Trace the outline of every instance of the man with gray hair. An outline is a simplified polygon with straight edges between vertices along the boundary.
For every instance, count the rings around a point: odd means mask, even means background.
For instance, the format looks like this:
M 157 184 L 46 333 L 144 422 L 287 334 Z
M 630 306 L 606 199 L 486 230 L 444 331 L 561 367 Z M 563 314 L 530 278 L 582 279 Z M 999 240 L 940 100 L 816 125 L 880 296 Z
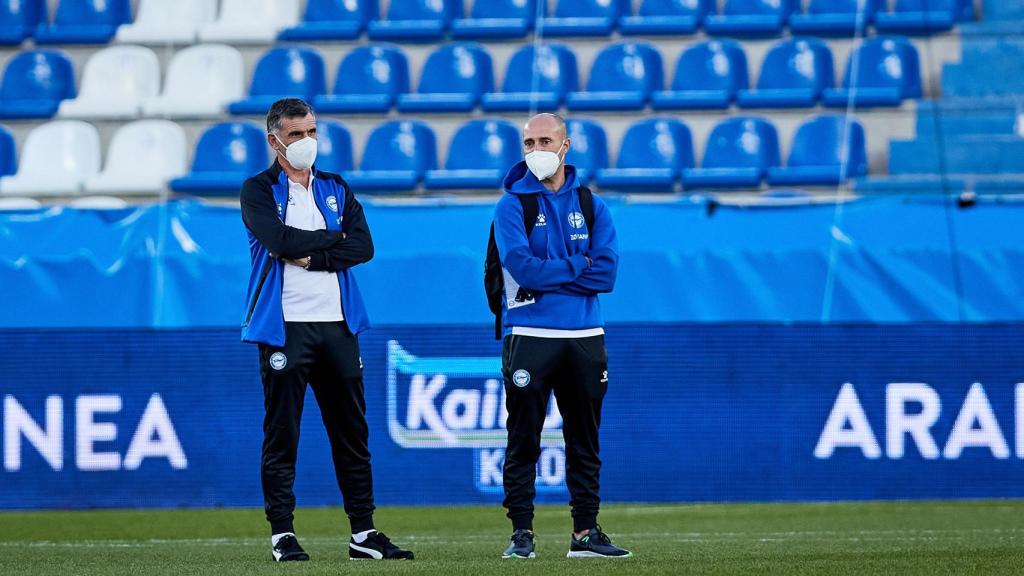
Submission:
M 348 547 L 350 559 L 413 559 L 413 553 L 395 546 L 384 534 L 375 530 L 373 520 L 374 502 L 362 370 L 358 334 L 370 326 L 351 268 L 373 258 L 373 241 L 361 206 L 341 176 L 316 169 L 317 123 L 312 108 L 301 99 L 287 98 L 274 102 L 267 116 L 267 141 L 277 156 L 272 167 L 244 182 L 240 196 L 243 220 L 248 232 L 252 264 L 241 340 L 258 344 L 265 403 L 264 436 L 261 467 L 266 517 L 271 526 L 272 559 L 279 562 L 310 559 L 299 544 L 293 528 L 295 497 L 293 490 L 302 409 L 307 383 L 313 388 L 331 446 L 336 476 L 353 534 Z

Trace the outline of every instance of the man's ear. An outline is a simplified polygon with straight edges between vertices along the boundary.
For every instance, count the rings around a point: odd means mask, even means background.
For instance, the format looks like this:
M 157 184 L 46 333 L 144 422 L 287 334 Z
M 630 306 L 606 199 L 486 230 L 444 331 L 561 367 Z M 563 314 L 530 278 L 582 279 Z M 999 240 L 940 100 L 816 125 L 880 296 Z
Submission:
M 275 145 L 276 143 L 276 139 L 273 134 L 267 134 L 267 140 L 268 144 L 272 150 L 277 151 L 277 149 Z

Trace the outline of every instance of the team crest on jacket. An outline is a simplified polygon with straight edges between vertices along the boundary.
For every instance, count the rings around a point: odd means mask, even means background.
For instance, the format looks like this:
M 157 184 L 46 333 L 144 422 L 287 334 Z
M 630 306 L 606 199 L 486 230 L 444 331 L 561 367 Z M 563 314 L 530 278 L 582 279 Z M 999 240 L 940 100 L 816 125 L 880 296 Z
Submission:
M 287 358 L 285 354 L 281 352 L 275 352 L 270 356 L 269 360 L 269 364 L 272 369 L 279 371 L 286 367 L 287 363 Z
M 585 224 L 585 220 L 583 214 L 579 212 L 571 212 L 568 216 L 568 221 L 571 226 L 577 229 L 582 228 Z
M 326 200 L 327 205 L 333 212 L 338 212 L 338 207 L 337 200 L 335 196 L 328 196 Z

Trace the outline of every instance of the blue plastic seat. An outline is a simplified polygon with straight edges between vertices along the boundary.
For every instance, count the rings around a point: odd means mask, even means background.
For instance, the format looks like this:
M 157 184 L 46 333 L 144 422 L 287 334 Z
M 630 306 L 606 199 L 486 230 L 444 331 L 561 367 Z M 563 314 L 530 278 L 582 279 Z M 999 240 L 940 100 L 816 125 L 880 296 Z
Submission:
M 413 191 L 426 172 L 437 167 L 436 139 L 433 131 L 425 122 L 413 120 L 393 120 L 377 126 L 369 136 L 363 153 L 360 169 L 344 172 L 343 176 L 355 191 L 370 193 L 385 191 Z
M 485 118 L 469 121 L 458 129 L 452 139 L 444 169 L 438 170 L 430 170 L 426 173 L 424 184 L 429 189 L 496 189 L 500 187 L 502 179 L 509 169 L 522 159 L 518 128 L 506 120 Z
M 860 107 L 885 106 L 899 106 L 903 100 L 921 98 L 922 92 L 917 49 L 906 38 L 898 36 L 879 36 L 866 41 L 849 57 L 842 86 L 838 89 L 826 89 L 822 98 L 827 106 L 846 107 L 852 98 L 854 105 Z M 858 53 L 857 78 L 851 78 L 854 60 Z M 855 85 L 856 89 L 851 91 L 851 85 Z
M 740 90 L 748 87 L 748 76 L 746 56 L 740 44 L 733 40 L 719 39 L 698 43 L 685 50 L 679 58 L 670 90 L 653 92 L 650 105 L 656 110 L 709 109 L 727 109 Z
M 712 4 L 711 0 L 643 0 L 636 15 L 623 15 L 620 20 L 619 29 L 623 35 L 682 35 L 695 33 L 701 25 Z
M 131 22 L 132 18 L 130 0 L 60 0 L 53 22 L 48 24 L 43 17 L 34 34 L 36 44 L 103 44 L 109 42 L 120 25 Z
M 704 187 L 758 187 L 769 168 L 780 164 L 780 155 L 776 130 L 770 122 L 762 118 L 737 116 L 726 119 L 716 125 L 708 137 L 701 168 L 684 169 L 682 173 L 685 188 Z
M 20 52 L 10 60 L 4 72 L 2 84 L 0 88 L 0 118 L 48 118 L 54 115 L 62 100 L 75 97 L 76 93 L 73 65 L 66 54 L 55 50 L 35 50 Z
M 317 125 L 317 148 L 316 165 L 317 169 L 337 174 L 353 169 L 353 150 L 350 132 L 342 123 L 334 120 L 319 119 Z
M 770 185 L 835 185 L 849 178 L 861 177 L 867 174 L 868 166 L 864 128 L 859 122 L 842 115 L 820 115 L 805 122 L 796 130 L 786 167 L 768 167 L 767 180 Z
M 409 85 L 408 63 L 405 54 L 399 47 L 388 44 L 369 44 L 354 49 L 346 55 L 339 65 L 332 94 L 314 97 L 314 106 L 318 111 L 328 113 L 386 113 L 393 107 L 399 94 L 408 93 Z
M 481 103 L 484 111 L 555 111 L 562 105 L 567 94 L 579 88 L 575 55 L 568 46 L 553 43 L 536 45 L 528 44 L 516 51 L 510 60 L 501 92 L 491 92 L 483 95 Z
M 790 16 L 789 23 L 790 30 L 794 34 L 843 37 L 864 36 L 864 32 L 873 21 L 883 0 L 811 0 L 806 13 L 795 13 Z M 863 10 L 860 9 L 863 2 Z
M 570 92 L 567 96 L 567 106 L 572 110 L 638 110 L 644 108 L 652 93 L 663 87 L 662 63 L 660 53 L 651 44 L 640 42 L 622 42 L 605 47 L 598 54 L 591 69 L 585 92 Z
M 542 18 L 537 31 L 547 37 L 584 36 L 609 36 L 617 25 L 621 14 L 629 14 L 629 0 L 557 0 L 553 16 Z
M 169 186 L 173 191 L 200 195 L 237 196 L 244 180 L 266 169 L 270 163 L 269 150 L 264 130 L 254 123 L 246 122 L 225 122 L 211 126 L 201 136 L 197 144 L 190 174 L 171 180 Z
M 600 169 L 597 173 L 597 182 L 603 188 L 627 190 L 632 189 L 652 189 L 671 193 L 682 169 L 694 167 L 694 159 L 691 133 L 687 126 L 674 117 L 652 117 L 637 122 L 630 126 L 622 139 L 615 168 Z
M 423 68 L 417 93 L 399 94 L 397 101 L 398 109 L 403 112 L 466 112 L 475 109 L 484 93 L 493 91 L 494 87 L 491 57 L 481 44 L 467 42 L 454 42 L 441 46 L 430 54 Z
M 324 61 L 317 50 L 303 46 L 282 46 L 270 50 L 262 56 L 257 64 L 251 83 L 248 97 L 229 105 L 228 109 L 231 114 L 265 114 L 275 100 L 287 97 L 295 97 L 310 101 L 325 92 L 325 80 Z
M 44 15 L 45 0 L 15 0 L 0 2 L 0 45 L 18 45 L 33 34 Z
M 349 40 L 359 38 L 370 20 L 378 15 L 378 0 L 307 0 L 303 22 L 294 27 L 283 30 L 278 37 L 283 40 L 296 41 L 329 40 Z
M 375 40 L 393 40 L 426 41 L 440 40 L 445 34 L 461 2 L 457 0 L 391 0 L 386 20 L 370 20 L 367 28 L 369 38 Z
M 17 170 L 16 151 L 16 144 L 13 136 L 9 130 L 0 125 L 0 177 L 15 174 Z
M 741 89 L 737 96 L 737 102 L 740 107 L 791 108 L 815 106 L 824 90 L 833 86 L 834 71 L 831 51 L 823 41 L 813 38 L 794 38 L 776 43 L 768 52 L 762 65 L 756 89 L 752 90 Z
M 875 27 L 879 33 L 928 34 L 949 30 L 960 20 L 971 20 L 973 16 L 973 2 L 969 0 L 895 0 L 893 12 L 879 11 L 875 18 Z
M 709 35 L 724 35 L 754 37 L 771 37 L 780 35 L 796 5 L 795 0 L 726 0 L 722 14 L 710 14 L 705 18 L 704 29 Z
M 600 123 L 589 119 L 570 118 L 566 120 L 567 133 L 571 143 L 570 148 L 565 158 L 565 163 L 576 167 L 578 179 L 583 183 L 589 182 L 600 170 L 609 166 L 609 157 L 606 133 Z
M 472 9 L 468 18 L 456 18 L 451 24 L 451 36 L 457 39 L 482 39 L 521 38 L 526 36 L 534 26 L 537 9 L 536 0 L 474 0 Z

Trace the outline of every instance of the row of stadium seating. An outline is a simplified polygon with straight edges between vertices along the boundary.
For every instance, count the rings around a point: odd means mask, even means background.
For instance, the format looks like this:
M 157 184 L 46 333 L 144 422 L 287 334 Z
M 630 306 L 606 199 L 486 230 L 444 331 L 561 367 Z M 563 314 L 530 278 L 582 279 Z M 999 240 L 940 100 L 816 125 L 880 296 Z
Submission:
M 534 30 L 546 37 L 569 36 L 608 36 L 616 30 L 625 35 L 668 35 L 691 34 L 700 29 L 711 35 L 766 37 L 781 35 L 787 25 L 794 34 L 840 35 L 852 36 L 872 26 L 881 33 L 925 34 L 948 30 L 958 22 L 973 19 L 973 3 L 969 0 L 895 0 L 892 11 L 884 10 L 882 0 L 811 0 L 806 13 L 799 12 L 796 0 L 725 0 L 722 13 L 716 13 L 714 0 L 641 0 L 634 15 L 631 0 L 551 0 L 552 8 L 541 6 L 545 16 L 536 22 L 538 0 L 472 0 L 466 19 L 462 0 L 391 0 L 386 17 L 380 19 L 377 0 L 307 0 L 304 14 L 300 19 L 300 0 L 221 0 L 218 14 L 218 0 L 141 0 L 136 21 L 132 22 L 131 0 L 60 0 L 53 22 L 47 22 L 45 0 L 7 0 L 0 3 L 0 43 L 17 44 L 30 37 L 38 44 L 106 43 L 116 36 L 119 41 L 136 43 L 249 42 L 270 42 L 277 38 L 288 40 L 338 40 L 359 38 L 364 32 L 371 40 L 438 41 L 443 39 L 522 38 Z
M 771 185 L 827 185 L 867 174 L 864 130 L 860 123 L 841 115 L 821 115 L 808 118 L 795 133 L 787 165 L 781 166 L 778 137 L 774 126 L 764 118 L 737 116 L 719 122 L 709 137 L 700 168 L 696 168 L 690 129 L 675 117 L 649 117 L 631 125 L 622 140 L 615 168 L 609 167 L 607 138 L 601 125 L 593 120 L 573 118 L 567 123 L 572 145 L 566 161 L 578 167 L 581 178 L 605 189 L 631 191 L 672 191 L 680 180 L 684 188 L 759 187 L 764 180 Z M 271 162 L 264 129 L 250 122 L 224 122 L 209 127 L 198 140 L 190 173 L 186 174 L 186 135 L 180 126 L 168 120 L 139 120 L 123 126 L 115 134 L 108 150 L 105 168 L 101 171 L 99 135 L 92 125 L 75 119 L 46 123 L 31 132 L 23 148 L 20 165 L 15 162 L 13 137 L 0 128 L 0 176 L 0 195 L 75 195 L 83 192 L 126 195 L 160 193 L 168 184 L 174 191 L 208 195 L 235 195 L 245 177 L 263 170 Z M 421 185 L 430 190 L 474 189 L 496 190 L 507 169 L 522 158 L 518 128 L 506 120 L 483 118 L 464 123 L 452 137 L 444 169 L 438 169 L 435 137 L 430 125 L 418 120 L 393 120 L 378 125 L 367 138 L 359 170 L 354 170 L 352 138 L 343 124 L 334 120 L 321 120 L 318 126 L 318 168 L 343 174 L 358 192 L 409 192 Z
M 524 45 L 511 57 L 501 92 L 495 92 L 491 57 L 480 43 L 452 42 L 438 46 L 424 64 L 418 92 L 409 93 L 409 66 L 401 48 L 392 44 L 370 44 L 353 49 L 341 60 L 333 92 L 327 95 L 324 60 L 317 50 L 303 46 L 283 46 L 270 49 L 256 65 L 247 97 L 243 97 L 242 55 L 228 45 L 198 45 L 179 51 L 169 65 L 161 95 L 159 59 L 151 49 L 140 46 L 115 46 L 98 51 L 86 64 L 77 98 L 73 67 L 67 55 L 55 50 L 23 50 L 5 68 L 0 93 L 0 118 L 48 118 L 55 113 L 64 118 L 202 117 L 219 116 L 227 109 L 233 114 L 263 114 L 274 100 L 287 96 L 302 96 L 324 113 L 386 113 L 394 107 L 403 113 L 468 112 L 480 107 L 486 112 L 541 110 L 637 110 L 724 109 L 734 103 L 743 108 L 783 108 L 825 106 L 894 106 L 922 95 L 917 49 L 903 36 L 883 36 L 864 41 L 850 58 L 841 88 L 834 88 L 833 58 L 827 44 L 813 37 L 781 40 L 767 52 L 755 89 L 749 89 L 746 57 L 739 42 L 726 39 L 694 43 L 681 54 L 670 89 L 664 91 L 662 55 L 650 42 L 623 42 L 606 45 L 596 56 L 585 91 L 579 91 L 576 57 L 568 46 L 561 44 Z

